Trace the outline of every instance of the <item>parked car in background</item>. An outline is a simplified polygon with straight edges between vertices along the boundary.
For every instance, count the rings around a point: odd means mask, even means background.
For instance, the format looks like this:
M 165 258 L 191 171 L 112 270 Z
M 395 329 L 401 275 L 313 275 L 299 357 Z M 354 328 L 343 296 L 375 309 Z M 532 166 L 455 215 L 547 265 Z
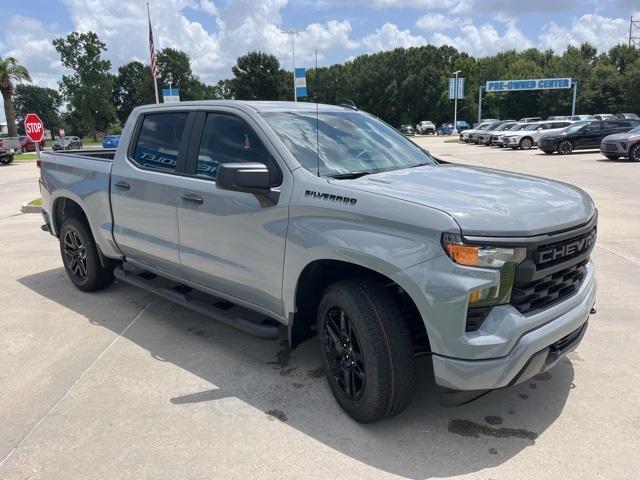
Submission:
M 494 134 L 510 128 L 518 123 L 514 120 L 506 120 L 493 127 L 492 129 L 484 130 L 477 134 L 476 141 L 477 144 L 482 144 L 486 146 L 490 146 L 492 137 Z
M 611 160 L 615 160 L 621 157 L 625 157 L 635 161 L 640 161 L 640 125 L 627 132 L 609 135 L 603 138 L 600 148 L 601 153 L 607 158 Z
M 528 123 L 517 122 L 509 128 L 502 131 L 496 132 L 492 135 L 491 140 L 491 145 L 493 146 L 504 147 L 504 136 L 512 132 L 518 131 L 523 129 L 530 124 Z
M 581 115 L 574 115 L 569 117 L 569 120 L 576 121 L 587 121 L 596 120 L 594 116 L 592 115 L 588 115 L 585 114 Z
M 528 123 L 540 121 L 544 120 L 540 117 L 527 117 L 519 119 L 521 120 L 518 121 L 524 123 Z
M 550 116 L 546 119 L 549 120 L 568 120 L 569 118 L 569 116 Z
M 578 149 L 597 149 L 601 147 L 601 143 L 604 138 L 610 135 L 627 132 L 640 124 L 640 120 L 608 120 L 602 121 L 598 120 L 578 122 L 556 133 L 542 136 L 539 141 L 539 149 L 548 154 L 556 152 L 563 154 L 569 154 Z
M 52 145 L 52 148 L 54 151 L 59 150 L 64 150 L 81 149 L 83 145 L 81 139 L 76 136 L 67 136 L 63 137 L 60 137 L 55 140 Z
M 611 114 L 595 114 L 594 116 L 593 114 L 594 119 L 601 120 L 614 120 L 618 118 L 615 115 Z
M 639 120 L 640 120 L 640 116 L 634 113 L 617 113 L 619 114 L 615 114 L 615 117 L 619 119 Z
M 543 134 L 558 132 L 571 125 L 573 122 L 566 120 L 561 121 L 544 121 L 531 123 L 521 130 L 514 132 L 505 134 L 503 138 L 503 146 L 515 149 L 527 150 L 538 144 L 540 138 Z
M 477 144 L 479 143 L 478 136 L 482 133 L 488 131 L 493 130 L 503 123 L 500 119 L 499 121 L 490 122 L 486 124 L 480 126 L 474 131 L 467 136 L 467 143 L 472 143 Z
M 444 123 L 439 126 L 436 133 L 439 135 L 451 135 L 453 132 L 453 123 Z M 471 128 L 469 124 L 465 121 L 457 121 L 457 127 L 458 133 L 460 133 Z
M 20 151 L 23 153 L 28 152 L 32 152 L 36 151 L 36 146 L 34 142 L 26 136 L 19 136 L 20 147 Z M 43 139 L 40 143 L 40 149 L 44 148 L 47 142 Z
M 402 125 L 399 130 L 403 135 L 414 135 L 417 133 L 416 132 L 413 126 L 409 125 Z
M 102 147 L 105 149 L 113 149 L 118 147 L 120 140 L 120 135 L 107 135 L 109 136 L 105 136 L 102 142 Z
M 430 121 L 422 121 L 416 125 L 416 129 L 417 133 L 424 134 L 434 134 L 434 136 L 436 132 L 436 128 L 434 124 Z
M 485 123 L 499 121 L 499 119 L 491 118 L 487 118 L 489 119 L 481 119 L 480 121 L 473 124 L 473 129 L 474 129 Z
M 490 120 L 490 121 L 482 123 L 471 129 L 466 130 L 460 133 L 459 140 L 469 144 L 470 140 L 469 137 L 478 133 L 478 132 L 483 130 L 494 123 L 499 122 L 499 120 Z

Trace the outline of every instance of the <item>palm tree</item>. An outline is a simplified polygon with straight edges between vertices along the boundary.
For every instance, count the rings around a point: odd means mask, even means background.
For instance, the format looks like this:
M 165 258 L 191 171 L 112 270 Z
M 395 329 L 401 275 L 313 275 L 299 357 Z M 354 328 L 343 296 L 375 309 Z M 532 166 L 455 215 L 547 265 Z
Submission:
M 4 102 L 4 107 L 8 130 L 8 136 L 13 137 L 18 136 L 15 118 L 15 113 L 12 101 L 12 97 L 14 88 L 14 81 L 20 82 L 25 81 L 31 81 L 30 75 L 25 67 L 19 64 L 15 58 L 11 57 L 0 58 L 0 89 Z

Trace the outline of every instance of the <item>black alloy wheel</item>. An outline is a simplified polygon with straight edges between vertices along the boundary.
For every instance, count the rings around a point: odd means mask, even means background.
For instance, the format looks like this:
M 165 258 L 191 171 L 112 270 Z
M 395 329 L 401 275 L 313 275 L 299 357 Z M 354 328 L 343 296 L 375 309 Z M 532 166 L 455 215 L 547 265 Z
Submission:
M 629 151 L 629 159 L 635 161 L 640 161 L 640 144 L 635 144 L 637 145 L 632 146 Z
M 70 229 L 64 234 L 64 247 L 65 261 L 73 275 L 75 275 L 78 280 L 83 281 L 87 278 L 87 255 L 86 248 L 77 232 Z
M 574 147 L 573 143 L 569 140 L 562 140 L 558 145 L 558 153 L 559 153 L 563 155 L 571 154 L 574 148 Z
M 355 401 L 361 397 L 366 383 L 365 366 L 360 342 L 353 324 L 343 309 L 334 306 L 327 313 L 324 326 L 325 340 L 324 350 L 333 376 L 338 385 L 348 398 Z

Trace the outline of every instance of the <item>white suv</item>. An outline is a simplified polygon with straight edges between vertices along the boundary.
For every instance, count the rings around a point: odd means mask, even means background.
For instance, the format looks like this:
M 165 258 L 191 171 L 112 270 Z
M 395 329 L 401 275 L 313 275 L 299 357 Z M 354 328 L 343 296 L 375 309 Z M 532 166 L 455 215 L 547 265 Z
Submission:
M 569 126 L 574 122 L 567 120 L 559 121 L 543 121 L 532 123 L 521 130 L 510 132 L 506 132 L 503 137 L 503 146 L 518 149 L 528 150 L 537 144 L 540 136 L 546 133 L 551 133 L 559 131 Z
M 430 121 L 422 121 L 416 125 L 416 131 L 421 134 L 435 134 L 436 132 L 436 128 L 434 124 Z

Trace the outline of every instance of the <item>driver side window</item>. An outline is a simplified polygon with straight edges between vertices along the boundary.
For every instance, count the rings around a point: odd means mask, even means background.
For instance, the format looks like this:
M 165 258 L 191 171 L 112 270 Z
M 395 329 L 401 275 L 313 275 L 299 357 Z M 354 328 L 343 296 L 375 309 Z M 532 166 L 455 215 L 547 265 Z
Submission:
M 251 127 L 243 119 L 227 114 L 212 113 L 207 115 L 199 147 L 197 162 L 196 176 L 212 180 L 216 178 L 219 165 L 226 163 L 234 163 L 255 162 L 265 164 L 271 173 L 272 183 L 277 180 L 280 171 L 269 153 Z

